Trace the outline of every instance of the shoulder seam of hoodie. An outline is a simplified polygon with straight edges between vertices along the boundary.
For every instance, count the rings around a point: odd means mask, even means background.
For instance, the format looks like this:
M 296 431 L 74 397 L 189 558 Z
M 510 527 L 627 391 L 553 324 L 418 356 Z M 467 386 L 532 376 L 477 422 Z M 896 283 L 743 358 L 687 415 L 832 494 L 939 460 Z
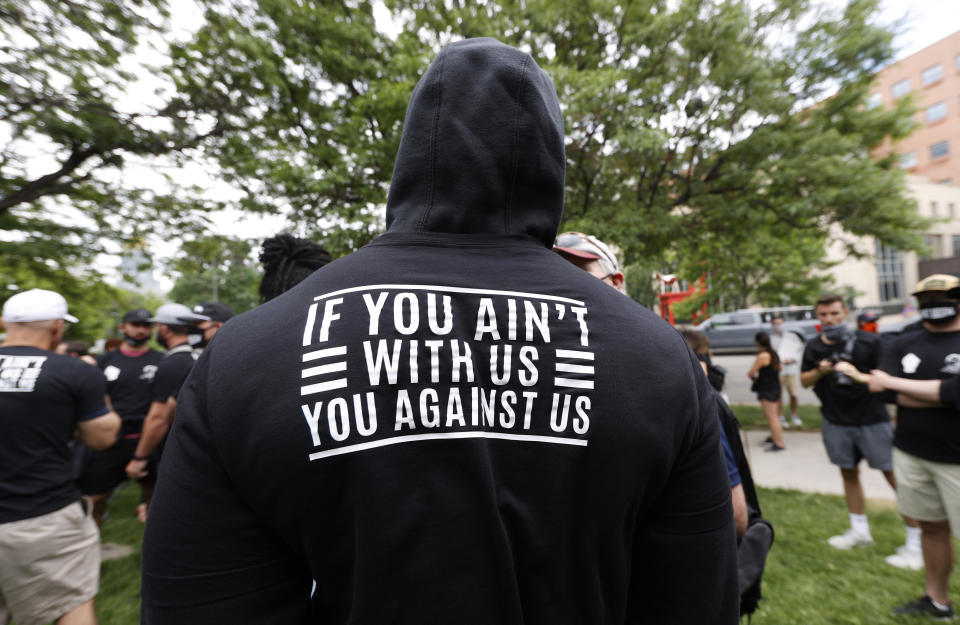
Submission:
M 525 84 L 524 79 L 531 56 L 529 55 L 524 55 L 522 61 L 518 78 L 518 87 L 514 95 L 515 106 L 514 121 L 514 133 L 512 151 L 513 151 L 512 166 L 512 173 L 510 187 L 504 212 L 504 232 L 509 232 L 512 207 L 518 175 L 519 161 L 520 126 L 521 110 L 521 96 L 524 90 Z
M 428 201 L 427 205 L 417 225 L 417 231 L 423 232 L 425 228 L 434 204 L 436 189 L 436 179 L 437 139 L 440 116 L 442 106 L 443 84 L 443 72 L 446 55 L 446 49 L 443 49 L 438 56 L 439 62 L 437 82 L 437 86 L 436 107 L 433 124 L 431 131 L 430 146 L 430 177 Z

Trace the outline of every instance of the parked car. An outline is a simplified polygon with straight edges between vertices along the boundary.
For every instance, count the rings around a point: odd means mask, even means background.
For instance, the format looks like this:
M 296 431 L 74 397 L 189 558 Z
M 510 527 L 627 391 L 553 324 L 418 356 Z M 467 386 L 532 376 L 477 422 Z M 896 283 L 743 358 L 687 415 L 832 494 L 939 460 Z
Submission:
M 756 333 L 762 331 L 769 333 L 773 330 L 770 321 L 777 312 L 784 318 L 785 330 L 795 332 L 807 341 L 817 336 L 820 330 L 820 325 L 813 313 L 813 307 L 781 307 L 783 308 L 746 309 L 716 314 L 693 328 L 704 334 L 710 341 L 711 349 L 715 351 L 756 351 L 754 340 Z

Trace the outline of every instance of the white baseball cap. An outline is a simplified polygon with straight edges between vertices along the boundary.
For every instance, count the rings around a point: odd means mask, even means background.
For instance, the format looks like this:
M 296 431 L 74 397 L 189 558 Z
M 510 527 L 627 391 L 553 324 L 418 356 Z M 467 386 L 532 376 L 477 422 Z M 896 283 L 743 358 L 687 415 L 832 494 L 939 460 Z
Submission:
M 72 323 L 77 323 L 78 319 L 68 313 L 67 301 L 57 292 L 42 289 L 32 289 L 15 294 L 3 304 L 2 320 L 13 323 L 19 323 L 62 319 Z
M 555 251 L 585 259 L 598 260 L 606 272 L 612 274 L 621 271 L 616 256 L 606 244 L 593 236 L 574 231 L 570 231 L 559 234 L 553 247 Z
M 211 320 L 209 316 L 197 314 L 193 313 L 187 306 L 177 303 L 171 303 L 160 306 L 157 310 L 155 316 L 148 321 L 170 325 L 190 325 L 195 322 Z

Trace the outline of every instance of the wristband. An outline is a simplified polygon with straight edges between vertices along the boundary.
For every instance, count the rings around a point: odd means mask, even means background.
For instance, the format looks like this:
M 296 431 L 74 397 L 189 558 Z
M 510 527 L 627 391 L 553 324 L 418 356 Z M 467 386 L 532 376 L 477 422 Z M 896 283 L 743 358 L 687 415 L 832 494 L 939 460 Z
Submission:
M 148 461 L 150 457 L 144 457 L 136 455 L 132 455 L 132 460 L 139 461 Z

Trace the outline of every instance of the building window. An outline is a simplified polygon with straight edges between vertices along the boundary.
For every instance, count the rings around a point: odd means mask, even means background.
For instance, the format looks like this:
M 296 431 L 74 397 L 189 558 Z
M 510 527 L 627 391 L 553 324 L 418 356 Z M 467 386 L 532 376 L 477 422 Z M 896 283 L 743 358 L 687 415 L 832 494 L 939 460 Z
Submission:
M 952 235 L 953 252 L 953 256 L 960 257 L 960 235 Z
M 956 217 L 955 212 L 955 206 L 953 202 L 947 204 L 947 209 L 948 215 L 947 215 L 950 219 L 954 219 Z
M 927 260 L 942 258 L 942 235 L 938 234 L 929 234 L 924 236 L 924 244 L 929 248 L 923 255 L 922 259 Z
M 942 64 L 938 64 L 923 71 L 922 76 L 922 81 L 924 86 L 930 85 L 939 81 L 943 78 Z
M 927 123 L 930 123 L 944 118 L 947 114 L 947 109 L 946 102 L 940 102 L 927 107 L 925 114 L 925 119 Z
M 878 241 L 876 245 L 877 251 L 877 266 L 879 293 L 881 302 L 902 301 L 904 292 L 903 284 L 904 280 L 903 255 L 901 251 L 884 245 Z
M 930 204 L 930 215 L 935 218 L 939 217 L 938 205 L 936 201 L 931 201 Z
M 932 159 L 935 159 L 947 156 L 949 153 L 949 145 L 948 141 L 941 141 L 930 146 L 930 154 Z
M 882 95 L 878 92 L 874 92 L 868 96 L 866 105 L 867 111 L 878 107 L 882 104 Z
M 899 166 L 904 169 L 915 167 L 917 164 L 917 158 L 915 150 L 907 153 L 900 155 L 899 160 Z
M 905 79 L 893 84 L 891 88 L 891 94 L 894 99 L 901 97 L 907 94 L 910 90 L 910 86 L 909 79 Z

